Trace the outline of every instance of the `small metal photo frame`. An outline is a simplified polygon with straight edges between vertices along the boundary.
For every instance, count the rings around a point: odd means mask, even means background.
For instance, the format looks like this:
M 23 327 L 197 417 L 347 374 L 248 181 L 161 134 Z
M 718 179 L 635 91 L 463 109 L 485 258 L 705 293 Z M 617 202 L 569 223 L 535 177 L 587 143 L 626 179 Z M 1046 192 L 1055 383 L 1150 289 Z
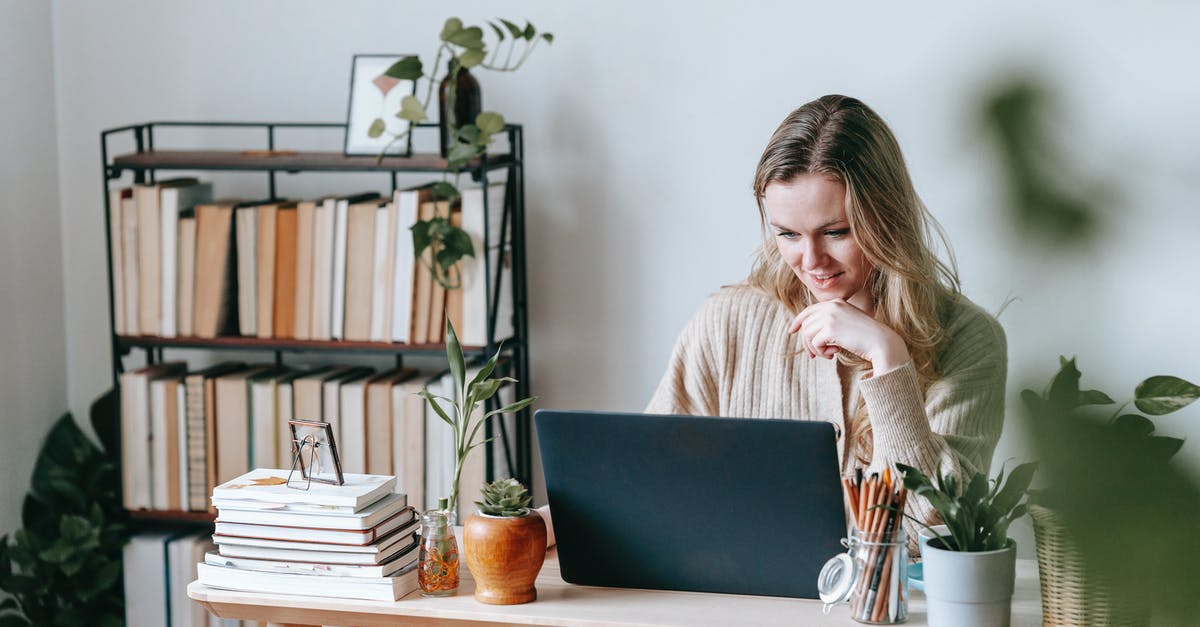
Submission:
M 297 420 L 289 420 L 289 427 L 291 431 L 293 460 L 287 483 L 288 487 L 305 490 L 314 482 L 336 485 L 344 485 L 344 480 L 332 427 L 329 423 L 319 421 Z M 294 481 L 294 476 L 298 469 L 300 477 Z
M 386 76 L 385 72 L 395 63 L 405 57 L 415 55 L 387 54 L 356 54 L 353 58 L 344 151 L 345 156 L 411 156 L 411 126 L 409 121 L 397 117 L 403 96 L 416 94 L 416 81 L 398 79 Z

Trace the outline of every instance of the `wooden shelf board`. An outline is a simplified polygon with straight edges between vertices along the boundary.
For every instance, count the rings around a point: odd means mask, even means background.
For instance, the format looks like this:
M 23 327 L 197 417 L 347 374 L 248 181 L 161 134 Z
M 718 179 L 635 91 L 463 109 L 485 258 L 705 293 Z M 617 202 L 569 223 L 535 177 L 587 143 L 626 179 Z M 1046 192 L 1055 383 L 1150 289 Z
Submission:
M 448 162 L 436 154 L 415 154 L 409 157 L 389 157 L 379 160 L 374 156 L 347 156 L 339 152 L 282 151 L 272 154 L 260 151 L 214 150 L 155 150 L 118 156 L 113 159 L 113 168 L 141 170 L 157 169 L 195 170 L 315 171 L 445 171 Z M 489 155 L 488 168 L 504 167 L 513 163 L 512 155 Z M 465 169 L 472 170 L 479 168 L 480 160 L 472 160 Z

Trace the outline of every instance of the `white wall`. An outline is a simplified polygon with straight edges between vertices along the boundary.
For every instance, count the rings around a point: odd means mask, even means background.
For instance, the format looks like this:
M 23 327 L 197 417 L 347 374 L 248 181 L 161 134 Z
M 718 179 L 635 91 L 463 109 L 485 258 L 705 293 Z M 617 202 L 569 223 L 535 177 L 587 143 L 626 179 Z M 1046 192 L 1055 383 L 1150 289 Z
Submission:
M 20 527 L 20 511 L 38 448 L 51 423 L 67 409 L 67 377 L 63 314 L 63 271 L 58 194 L 55 104 L 53 74 L 50 9 L 48 4 L 1 0 L 0 9 L 0 71 L 4 84 L 0 91 L 0 185 L 4 198 L 0 203 L 0 480 L 0 535 Z
M 1197 198 L 1200 83 L 1192 80 L 1200 9 L 1183 3 L 1156 3 L 1154 10 L 1098 8 L 1091 2 L 918 3 L 576 2 L 445 3 L 359 2 L 91 2 L 55 2 L 55 58 L 59 72 L 70 399 L 76 412 L 109 383 L 98 138 L 101 128 L 154 119 L 340 120 L 344 117 L 350 56 L 357 52 L 417 52 L 430 62 L 442 20 L 453 13 L 473 22 L 500 13 L 529 19 L 558 37 L 515 75 L 481 74 L 485 104 L 526 125 L 533 388 L 545 407 L 638 409 L 646 402 L 663 369 L 675 335 L 706 294 L 745 275 L 759 232 L 749 187 L 757 158 L 776 124 L 797 105 L 827 92 L 859 96 L 884 115 L 899 136 L 919 191 L 952 236 L 968 296 L 993 311 L 1012 295 L 1020 299 L 1000 318 L 1009 335 L 1013 400 L 1020 384 L 1047 379 L 1061 354 L 1078 354 L 1086 383 L 1125 397 L 1142 377 L 1165 372 L 1200 381 L 1200 333 L 1193 322 L 1200 300 Z M 1012 68 L 1030 68 L 1050 78 L 1060 94 L 1062 147 L 1088 174 L 1123 187 L 1123 198 L 1099 245 L 1062 259 L 1023 245 L 1002 219 L 1001 189 L 971 115 L 980 92 Z M 1189 416 L 1161 420 L 1162 430 L 1200 440 L 1195 408 Z M 995 459 L 1021 455 L 1023 448 L 1010 431 Z M 1192 441 L 1182 455 L 1200 468 L 1200 442 Z

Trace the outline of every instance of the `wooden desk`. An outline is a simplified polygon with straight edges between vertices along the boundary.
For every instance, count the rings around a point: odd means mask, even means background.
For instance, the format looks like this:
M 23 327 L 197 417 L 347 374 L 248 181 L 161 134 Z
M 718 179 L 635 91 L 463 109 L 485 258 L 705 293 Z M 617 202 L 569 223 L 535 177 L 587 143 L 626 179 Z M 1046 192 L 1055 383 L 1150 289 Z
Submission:
M 464 577 L 457 596 L 445 598 L 426 598 L 415 592 L 395 603 L 238 592 L 213 589 L 194 581 L 188 588 L 188 595 L 218 617 L 260 621 L 274 625 L 321 625 L 362 627 L 408 625 L 439 625 L 463 627 L 489 625 L 547 625 L 583 627 L 646 625 L 713 626 L 745 625 L 778 626 L 813 625 L 859 625 L 850 618 L 848 605 L 837 606 L 825 617 L 820 601 L 771 597 L 575 586 L 561 581 L 556 553 L 552 548 L 537 581 L 538 600 L 529 604 L 509 606 L 488 606 L 473 600 L 473 582 Z M 1012 626 L 1042 625 L 1036 561 L 1018 559 L 1016 586 L 1012 608 Z M 914 590 L 910 600 L 908 625 L 925 625 L 925 602 L 923 594 Z

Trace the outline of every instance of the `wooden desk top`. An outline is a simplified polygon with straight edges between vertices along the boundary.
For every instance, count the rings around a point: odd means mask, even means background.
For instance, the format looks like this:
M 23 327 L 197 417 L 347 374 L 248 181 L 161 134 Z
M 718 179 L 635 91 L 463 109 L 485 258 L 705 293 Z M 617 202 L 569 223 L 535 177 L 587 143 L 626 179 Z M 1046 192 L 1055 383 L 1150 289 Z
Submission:
M 188 595 L 218 617 L 252 620 L 279 625 L 327 625 L 364 627 L 432 624 L 453 626 L 508 625 L 545 625 L 583 627 L 646 625 L 723 626 L 742 624 L 792 626 L 802 624 L 859 625 L 850 618 L 847 604 L 836 607 L 825 617 L 820 601 L 759 596 L 590 587 L 567 584 L 560 579 L 556 551 L 551 550 L 537 581 L 538 600 L 525 605 L 493 606 L 477 603 L 472 596 L 474 586 L 463 564 L 463 579 L 456 597 L 426 598 L 415 592 L 396 602 L 385 602 L 264 594 L 218 590 L 193 581 L 188 588 Z M 1042 625 L 1036 560 L 1018 560 L 1016 585 L 1012 609 L 1012 626 Z M 922 592 L 912 591 L 907 625 L 925 625 L 925 601 Z

